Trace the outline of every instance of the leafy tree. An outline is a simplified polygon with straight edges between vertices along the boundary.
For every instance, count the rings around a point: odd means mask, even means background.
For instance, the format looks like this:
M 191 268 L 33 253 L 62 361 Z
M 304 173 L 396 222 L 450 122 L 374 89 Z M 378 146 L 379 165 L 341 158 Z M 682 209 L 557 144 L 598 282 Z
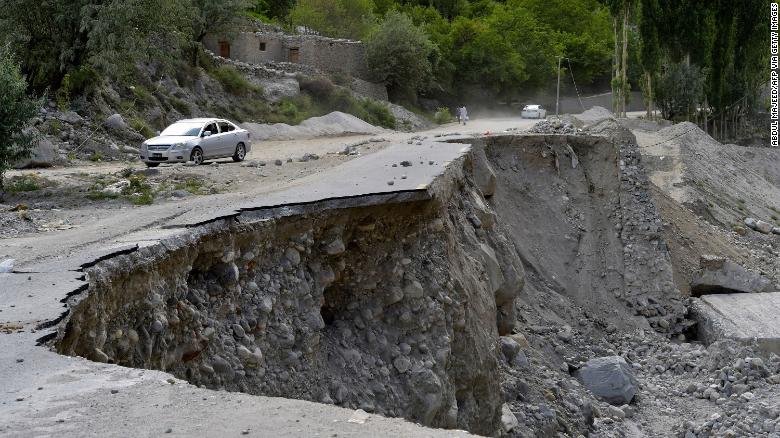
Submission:
M 429 85 L 438 53 L 434 46 L 420 28 L 414 25 L 411 19 L 405 14 L 393 11 L 387 14 L 377 30 L 372 34 L 367 43 L 366 54 L 367 62 L 372 75 L 379 81 L 386 85 L 391 96 L 396 100 L 416 101 L 416 93 L 424 89 Z
M 251 11 L 263 17 L 274 20 L 278 20 L 285 19 L 288 15 L 295 3 L 295 0 L 254 0 L 254 5 L 252 6 Z
M 657 80 L 656 92 L 657 102 L 664 118 L 668 119 L 689 118 L 691 113 L 704 98 L 704 87 L 706 78 L 704 73 L 697 65 L 689 65 L 684 62 L 670 64 Z
M 291 23 L 296 26 L 301 26 L 312 29 L 324 35 L 341 38 L 360 39 L 366 38 L 375 24 L 373 12 L 374 4 L 372 0 L 298 0 L 289 17 Z
M 223 34 L 237 31 L 237 20 L 242 13 L 254 7 L 259 7 L 260 2 L 254 4 L 248 0 L 190 0 L 194 9 L 192 27 L 193 25 L 192 35 L 195 42 L 201 42 L 206 35 L 210 33 L 215 34 Z M 289 9 L 289 1 L 262 1 L 268 11 L 273 14 L 284 13 Z
M 30 119 L 36 115 L 42 103 L 40 99 L 33 99 L 27 95 L 27 82 L 21 73 L 20 68 L 8 49 L 0 47 L 0 87 L 3 91 L 0 95 L 0 191 L 3 187 L 3 176 L 5 171 L 18 160 L 29 157 L 37 139 L 31 130 L 26 129 Z
M 107 75 L 114 77 L 121 76 L 132 70 L 137 62 L 151 62 L 166 66 L 170 66 L 185 43 L 193 38 L 188 20 L 192 14 L 191 4 L 186 0 L 111 0 L 103 3 L 86 6 L 82 27 L 88 31 L 87 49 L 89 50 L 89 62 Z
M 47 88 L 57 88 L 67 72 L 85 62 L 88 34 L 82 27 L 82 9 L 93 2 L 89 0 L 3 0 L 0 18 L 0 44 L 7 43 L 16 55 L 33 88 L 39 92 Z
M 648 117 L 652 115 L 654 97 L 652 83 L 653 74 L 658 70 L 660 63 L 660 44 L 658 30 L 660 24 L 656 21 L 660 13 L 660 7 L 657 0 L 642 0 L 641 5 L 641 10 L 640 33 L 642 37 L 640 54 L 641 62 L 644 72 L 643 92 L 645 99 L 645 103 Z

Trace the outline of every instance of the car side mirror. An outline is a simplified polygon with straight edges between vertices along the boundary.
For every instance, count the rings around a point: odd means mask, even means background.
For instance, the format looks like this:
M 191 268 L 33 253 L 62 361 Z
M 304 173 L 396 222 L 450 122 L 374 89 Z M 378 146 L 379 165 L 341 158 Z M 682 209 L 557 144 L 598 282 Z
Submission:
M 162 131 L 156 131 L 156 136 L 160 136 L 161 132 Z
M 202 137 L 207 137 L 212 135 L 212 132 L 210 131 L 205 131 L 202 133 Z

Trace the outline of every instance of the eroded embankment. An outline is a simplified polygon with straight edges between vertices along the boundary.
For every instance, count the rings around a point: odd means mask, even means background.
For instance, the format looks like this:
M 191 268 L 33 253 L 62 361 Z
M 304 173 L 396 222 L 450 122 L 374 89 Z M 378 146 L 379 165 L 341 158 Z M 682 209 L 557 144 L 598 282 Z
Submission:
M 609 138 L 597 136 L 523 136 L 486 138 L 482 140 L 487 159 L 496 172 L 496 187 L 490 203 L 520 253 L 530 277 L 524 295 L 526 304 L 545 301 L 544 297 L 554 292 L 569 298 L 593 315 L 623 328 L 642 326 L 647 322 L 657 331 L 677 333 L 687 327 L 679 294 L 673 283 L 671 261 L 661 235 L 662 225 L 649 191 L 649 183 L 641 166 L 639 153 L 630 133 L 613 125 Z
M 537 375 L 515 350 L 521 344 L 500 337 L 514 332 L 553 333 L 538 324 L 572 324 L 594 318 L 604 330 L 612 323 L 631 328 L 649 324 L 660 331 L 678 333 L 685 321 L 671 278 L 668 254 L 658 234 L 659 221 L 647 189 L 633 143 L 610 140 L 604 137 L 535 135 L 461 140 L 475 144 L 471 156 L 457 161 L 425 192 L 431 196 L 398 198 L 394 202 L 367 205 L 356 202 L 310 205 L 307 212 L 279 216 L 258 210 L 192 229 L 194 234 L 103 261 L 88 269 L 89 290 L 71 300 L 71 311 L 61 325 L 55 346 L 59 352 L 132 367 L 161 369 L 199 385 L 219 389 L 314 400 L 415 420 L 429 426 L 456 427 L 489 436 L 500 432 L 510 404 L 530 431 L 550 437 L 560 430 L 587 432 L 587 398 L 574 387 L 553 401 L 545 391 L 550 370 Z M 532 368 L 538 356 L 556 364 L 569 379 L 569 364 L 577 365 L 552 341 L 531 347 Z
M 522 267 L 512 245 L 485 220 L 487 212 L 476 207 L 481 197 L 463 174 L 463 161 L 453 164 L 459 176 L 432 200 L 330 210 L 242 224 L 232 220 L 213 225 L 196 238 L 169 242 L 99 263 L 88 271 L 90 290 L 74 303 L 55 345 L 59 352 L 132 367 L 162 369 L 196 384 L 214 388 L 327 402 L 393 416 L 401 416 L 434 426 L 462 428 L 490 435 L 498 429 L 501 407 L 496 341 L 501 320 L 514 321 L 514 298 L 523 285 Z

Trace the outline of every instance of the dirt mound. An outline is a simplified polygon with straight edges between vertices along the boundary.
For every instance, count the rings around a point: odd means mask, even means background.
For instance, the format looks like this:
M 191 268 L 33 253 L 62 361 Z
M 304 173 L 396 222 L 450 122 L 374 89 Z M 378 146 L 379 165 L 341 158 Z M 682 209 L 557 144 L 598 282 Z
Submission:
M 686 122 L 660 129 L 649 122 L 641 126 L 635 125 L 632 131 L 640 145 L 643 163 L 651 180 L 658 189 L 653 193 L 665 223 L 664 238 L 668 243 L 674 267 L 675 282 L 682 293 L 687 293 L 691 280 L 699 270 L 698 257 L 702 254 L 711 254 L 729 258 L 748 270 L 761 273 L 776 282 L 780 280 L 780 267 L 776 255 L 780 243 L 776 236 L 762 234 L 748 229 L 743 222 L 746 217 L 755 217 L 777 226 L 780 215 L 780 151 L 768 148 L 750 147 L 719 143 L 693 123 Z
M 612 118 L 613 114 L 605 108 L 599 106 L 595 106 L 581 113 L 574 116 L 585 124 L 591 124 L 605 119 Z
M 305 139 L 324 136 L 330 136 L 354 134 L 376 134 L 384 131 L 383 129 L 372 125 L 352 115 L 336 111 L 323 116 L 310 118 L 295 126 L 282 123 L 272 124 L 266 124 L 246 123 L 242 125 L 245 129 L 249 130 L 254 140 L 290 140 Z

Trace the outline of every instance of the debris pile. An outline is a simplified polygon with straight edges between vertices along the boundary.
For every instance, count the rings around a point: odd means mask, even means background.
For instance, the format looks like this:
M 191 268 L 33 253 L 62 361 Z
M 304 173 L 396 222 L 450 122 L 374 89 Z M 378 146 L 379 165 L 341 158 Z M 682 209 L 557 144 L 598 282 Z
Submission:
M 580 129 L 569 123 L 556 118 L 553 118 L 549 120 L 543 120 L 537 123 L 527 131 L 531 133 L 546 134 L 577 135 L 583 133 Z

